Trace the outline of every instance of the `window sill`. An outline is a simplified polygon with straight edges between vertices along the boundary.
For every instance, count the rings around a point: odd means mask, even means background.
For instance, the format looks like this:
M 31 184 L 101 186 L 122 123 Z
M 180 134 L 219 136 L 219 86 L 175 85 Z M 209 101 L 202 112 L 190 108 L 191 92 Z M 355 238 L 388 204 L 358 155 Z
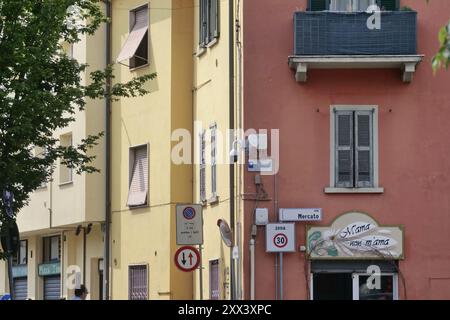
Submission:
M 150 63 L 146 63 L 148 64 L 144 64 L 144 65 L 132 68 L 129 69 L 130 72 L 134 72 L 139 70 L 142 69 L 146 68 L 150 66 Z
M 73 185 L 73 180 L 71 181 L 63 182 L 59 183 L 59 187 L 70 186 L 68 185 Z
M 149 207 L 149 204 L 148 203 L 141 205 L 131 206 L 127 204 L 128 209 L 131 210 L 140 209 Z
M 219 200 L 219 197 L 218 196 L 214 194 L 214 196 L 213 194 L 209 200 L 208 198 L 208 204 L 211 205 L 218 204 Z
M 218 42 L 218 38 L 215 38 L 207 44 L 206 45 L 207 48 L 211 48 L 217 44 Z
M 206 47 L 201 47 L 199 46 L 195 55 L 198 58 L 202 56 L 206 53 L 207 49 L 206 51 Z
M 380 194 L 384 193 L 384 188 L 376 187 L 378 188 L 340 188 L 330 187 L 324 189 L 324 193 L 329 194 Z

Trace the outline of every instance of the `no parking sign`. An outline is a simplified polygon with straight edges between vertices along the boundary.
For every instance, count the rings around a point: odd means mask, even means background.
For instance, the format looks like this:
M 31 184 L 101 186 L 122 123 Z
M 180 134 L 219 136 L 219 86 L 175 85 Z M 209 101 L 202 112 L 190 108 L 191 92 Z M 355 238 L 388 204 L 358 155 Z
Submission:
M 295 235 L 295 224 L 291 223 L 282 223 L 280 224 L 268 224 L 266 227 L 266 252 L 296 252 Z

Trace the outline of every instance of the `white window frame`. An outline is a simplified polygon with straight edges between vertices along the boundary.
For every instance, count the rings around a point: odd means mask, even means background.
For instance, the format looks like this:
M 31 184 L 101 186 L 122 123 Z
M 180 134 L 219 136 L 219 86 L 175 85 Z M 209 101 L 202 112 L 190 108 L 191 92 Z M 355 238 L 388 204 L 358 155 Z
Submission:
M 384 188 L 379 186 L 379 158 L 378 135 L 379 126 L 378 125 L 378 105 L 331 105 L 330 110 L 330 182 L 329 187 L 325 188 L 325 193 L 379 193 L 384 193 Z M 336 129 L 335 116 L 334 117 L 335 111 L 373 111 L 372 119 L 373 131 L 373 187 L 367 188 L 344 188 L 336 187 L 336 167 L 335 163 L 336 159 L 335 149 L 336 145 L 336 140 L 335 133 Z
M 371 276 L 370 274 L 364 273 L 353 273 L 352 276 L 352 282 L 353 300 L 360 300 L 359 297 L 359 277 L 362 276 Z M 380 273 L 380 276 L 392 276 L 393 278 L 392 287 L 393 285 L 393 300 L 399 300 L 398 283 L 398 274 L 396 273 Z
M 127 197 L 127 207 L 131 210 L 149 206 L 150 202 L 150 176 L 151 172 L 150 167 L 150 145 L 151 144 L 148 143 L 144 144 L 136 145 L 129 147 L 129 161 L 128 184 L 128 194 L 129 195 L 132 179 L 134 164 L 134 154 L 136 149 L 143 147 L 145 147 L 147 152 L 147 166 L 148 174 L 146 183 L 147 187 L 147 191 L 146 202 L 145 204 L 141 205 L 132 206 L 128 205 L 128 196 Z

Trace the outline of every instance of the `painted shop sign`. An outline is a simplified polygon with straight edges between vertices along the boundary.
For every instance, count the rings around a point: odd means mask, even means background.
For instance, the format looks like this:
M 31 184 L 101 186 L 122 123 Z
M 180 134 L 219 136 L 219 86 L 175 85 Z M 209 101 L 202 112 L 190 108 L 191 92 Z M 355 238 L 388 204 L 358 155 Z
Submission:
M 61 267 L 60 262 L 56 262 L 54 263 L 50 263 L 40 264 L 38 267 L 38 275 L 40 276 L 44 276 L 59 275 L 61 272 Z
M 366 214 L 357 212 L 350 212 L 340 216 L 328 227 L 307 226 L 307 246 L 310 259 L 403 259 L 403 230 L 402 226 L 381 226 L 372 218 Z
M 27 277 L 28 273 L 28 266 L 26 265 L 18 265 L 12 267 L 12 278 L 18 278 Z

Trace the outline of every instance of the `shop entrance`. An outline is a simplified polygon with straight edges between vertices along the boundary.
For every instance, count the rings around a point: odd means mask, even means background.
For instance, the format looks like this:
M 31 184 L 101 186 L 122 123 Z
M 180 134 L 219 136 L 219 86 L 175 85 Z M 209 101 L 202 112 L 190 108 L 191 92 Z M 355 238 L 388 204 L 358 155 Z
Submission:
M 311 278 L 310 295 L 312 300 L 398 300 L 398 285 L 397 262 L 393 261 L 388 262 L 384 261 L 363 262 L 359 261 L 351 261 L 347 262 L 339 261 L 315 261 L 311 262 L 312 269 Z M 367 273 L 367 268 L 374 265 L 378 266 L 380 270 L 379 278 L 376 279 Z

